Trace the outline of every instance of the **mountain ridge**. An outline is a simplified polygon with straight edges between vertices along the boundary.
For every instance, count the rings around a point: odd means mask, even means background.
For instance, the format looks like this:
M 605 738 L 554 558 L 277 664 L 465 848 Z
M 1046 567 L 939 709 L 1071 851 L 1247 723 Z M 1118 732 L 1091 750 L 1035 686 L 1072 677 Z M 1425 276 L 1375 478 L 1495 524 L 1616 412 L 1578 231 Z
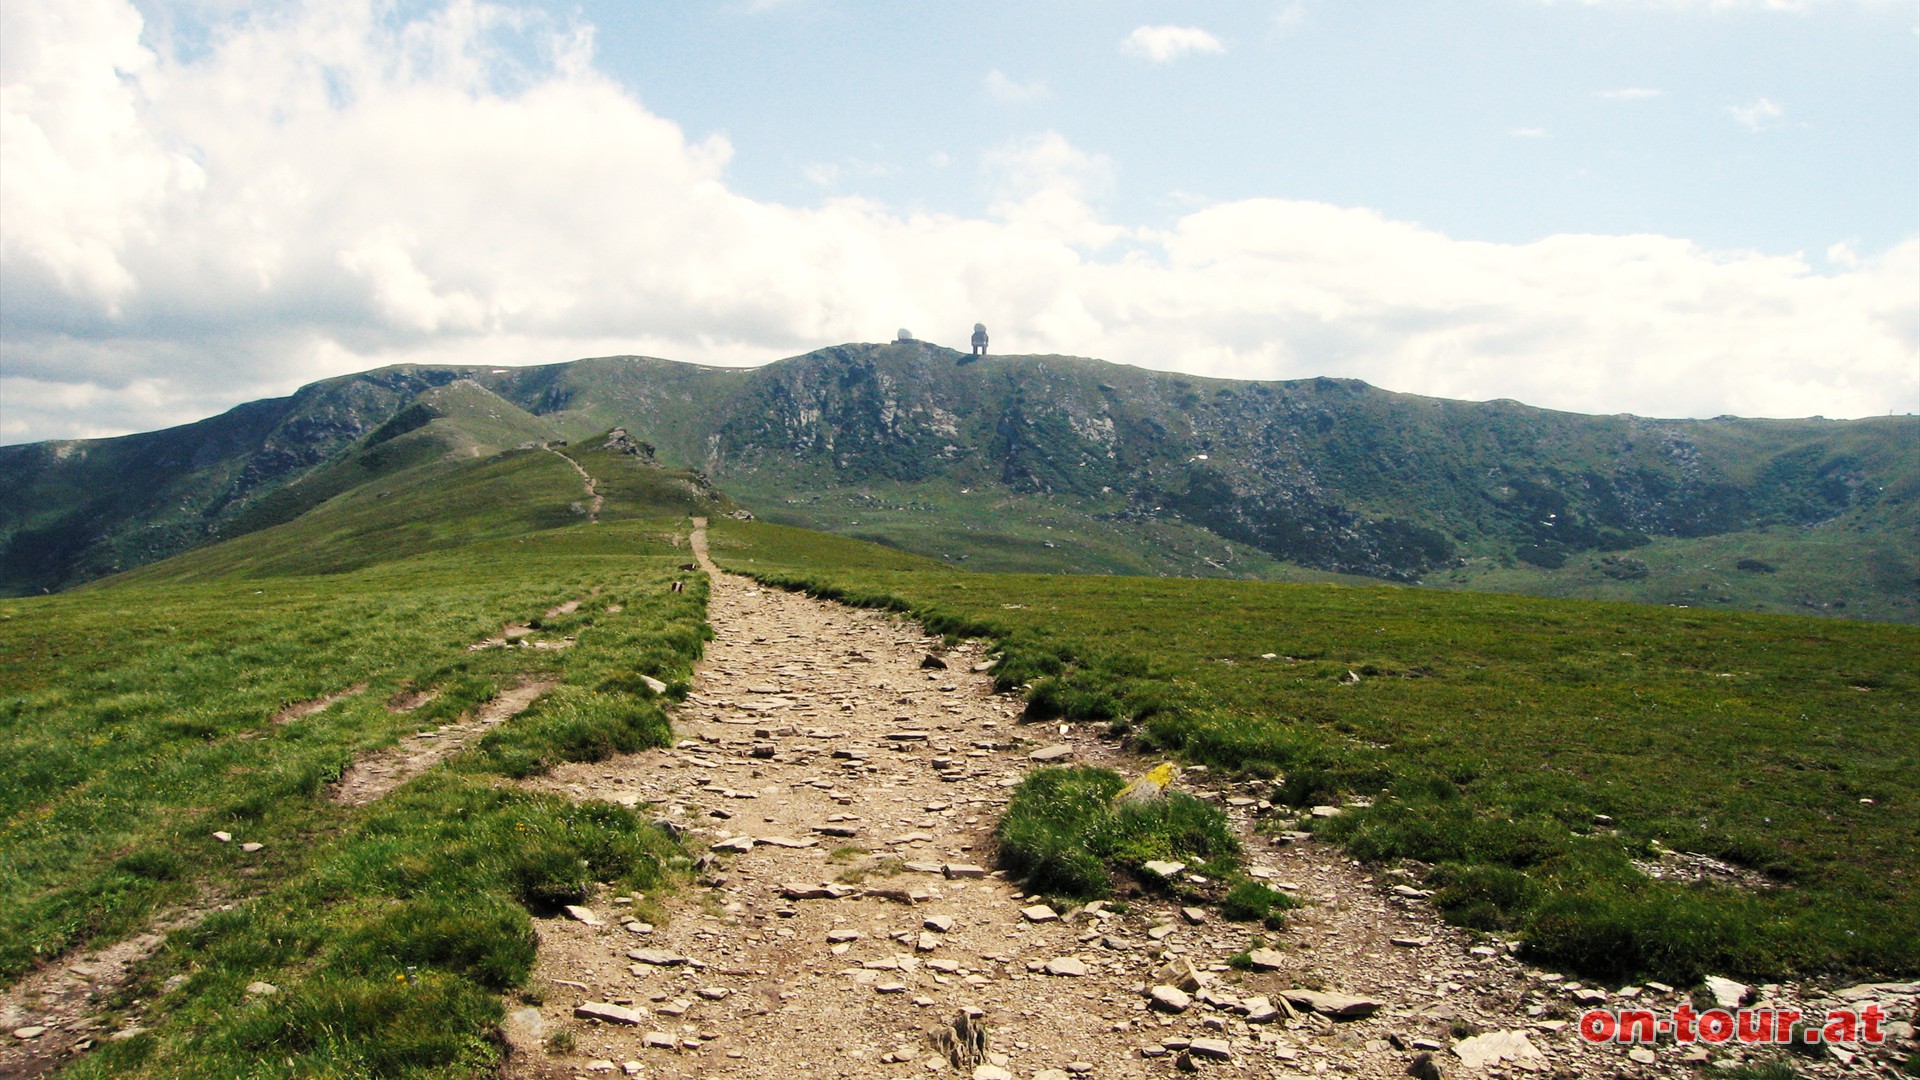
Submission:
M 882 540 L 914 551 L 997 567 L 1270 577 L 1305 571 L 1441 584 L 1577 566 L 1631 582 L 1641 547 L 1754 533 L 1761 553 L 1795 550 L 1794 530 L 1825 530 L 1871 549 L 1872 574 L 1851 592 L 1894 596 L 1890 618 L 1914 609 L 1912 564 L 1920 478 L 1914 417 L 1829 420 L 1667 419 L 1563 413 L 1505 401 L 1474 403 L 1394 393 L 1354 380 L 1324 378 L 1279 382 L 1214 379 L 1064 356 L 973 356 L 922 342 L 836 345 L 753 369 L 713 368 L 648 357 L 604 357 L 527 368 L 398 366 L 328 380 L 183 427 L 128 437 L 0 447 L 0 468 L 25 480 L 0 500 L 5 588 L 17 592 L 69 585 L 241 531 L 261 519 L 257 506 L 350 458 L 363 461 L 430 429 L 441 454 L 499 452 L 518 442 L 558 441 L 622 426 L 655 446 L 662 464 L 700 471 L 762 516 Z M 137 463 L 138 490 L 111 482 Z M 473 399 L 438 415 L 449 394 Z

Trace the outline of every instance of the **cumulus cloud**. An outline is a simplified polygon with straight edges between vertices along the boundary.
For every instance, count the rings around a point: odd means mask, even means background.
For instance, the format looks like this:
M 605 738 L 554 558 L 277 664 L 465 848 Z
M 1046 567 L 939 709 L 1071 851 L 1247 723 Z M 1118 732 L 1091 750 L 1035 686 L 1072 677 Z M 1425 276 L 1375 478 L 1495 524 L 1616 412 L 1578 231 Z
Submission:
M 368 0 L 316 0 L 235 23 L 189 59 L 147 47 L 135 11 L 120 0 L 0 6 L 0 283 L 0 440 L 87 436 L 166 426 L 319 378 L 391 363 L 532 363 L 631 352 L 720 365 L 758 363 L 844 340 L 884 340 L 901 324 L 958 344 L 975 320 L 988 321 L 1004 351 L 1065 353 L 1245 379 L 1348 375 L 1398 390 L 1467 398 L 1509 397 L 1570 410 L 1668 415 L 1858 415 L 1910 409 L 1920 395 L 1920 242 L 1822 259 L 1715 251 L 1661 236 L 1555 236 L 1527 245 L 1463 241 L 1364 209 L 1282 198 L 1200 203 L 1153 230 L 1112 222 L 1099 209 L 1116 182 L 1113 163 L 1050 131 L 1007 142 L 979 161 L 990 204 L 984 216 L 914 213 L 851 197 L 800 208 L 748 199 L 729 187 L 727 141 L 691 138 L 596 71 L 588 32 L 465 2 L 402 22 Z
M 1003 103 L 1016 104 L 1037 100 L 1046 96 L 1047 87 L 1044 81 L 1039 80 L 1023 83 L 1014 80 L 996 68 L 989 71 L 983 80 L 983 86 L 990 98 Z
M 1119 44 L 1122 52 L 1158 63 L 1169 63 L 1191 53 L 1225 53 L 1225 46 L 1216 36 L 1200 28 L 1167 25 L 1137 27 Z
M 1765 97 L 1761 97 L 1749 104 L 1727 106 L 1726 111 L 1740 126 L 1757 133 L 1766 129 L 1785 114 L 1783 108 Z

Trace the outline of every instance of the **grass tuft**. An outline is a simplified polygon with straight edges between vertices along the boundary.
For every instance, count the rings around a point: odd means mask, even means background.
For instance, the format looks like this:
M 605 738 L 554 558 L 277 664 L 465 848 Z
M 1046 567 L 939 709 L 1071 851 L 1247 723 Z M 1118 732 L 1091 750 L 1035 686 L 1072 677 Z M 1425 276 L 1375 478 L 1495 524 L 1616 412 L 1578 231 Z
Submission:
M 1015 789 L 1007 811 L 996 831 L 1001 866 L 1037 892 L 1079 899 L 1111 896 L 1113 868 L 1135 869 L 1149 860 L 1206 861 L 1220 873 L 1236 866 L 1240 848 L 1222 812 L 1201 800 L 1177 790 L 1153 800 L 1115 804 L 1114 797 L 1127 782 L 1115 771 L 1092 766 L 1036 769 Z
M 1276 919 L 1286 911 L 1296 908 L 1298 904 L 1291 896 L 1273 889 L 1258 880 L 1242 879 L 1232 885 L 1222 900 L 1220 909 L 1223 918 L 1236 922 L 1265 922 Z

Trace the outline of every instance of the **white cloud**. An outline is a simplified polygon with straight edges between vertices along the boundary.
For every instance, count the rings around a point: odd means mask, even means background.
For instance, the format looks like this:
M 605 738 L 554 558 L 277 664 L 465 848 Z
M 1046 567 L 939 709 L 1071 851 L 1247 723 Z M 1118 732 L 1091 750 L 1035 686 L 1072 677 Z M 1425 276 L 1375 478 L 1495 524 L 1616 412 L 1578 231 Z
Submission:
M 1603 100 L 1620 101 L 1639 101 L 1660 97 L 1665 91 L 1656 88 L 1636 87 L 1626 87 L 1593 92 L 1594 96 Z
M 1168 63 L 1191 53 L 1225 53 L 1225 46 L 1218 38 L 1203 29 L 1168 25 L 1136 27 L 1119 45 L 1122 52 L 1158 63 Z
M 988 95 L 996 101 L 1009 104 L 1016 104 L 1034 101 L 1046 96 L 1048 89 L 1044 81 L 1039 80 L 1023 83 L 1015 81 L 996 68 L 989 71 L 982 81 Z
M 1785 114 L 1782 107 L 1766 98 L 1762 97 L 1746 105 L 1727 106 L 1725 111 L 1741 126 L 1752 132 L 1761 132 Z
M 398 362 L 529 363 L 632 351 L 703 363 L 751 364 L 846 340 L 885 340 L 900 324 L 957 344 L 982 319 L 1006 352 L 1059 352 L 1246 379 L 1352 375 L 1397 390 L 1467 398 L 1509 397 L 1569 410 L 1677 415 L 1858 415 L 1910 409 L 1920 397 L 1920 241 L 1821 260 L 1713 251 L 1661 236 L 1554 236 L 1529 245 L 1463 241 L 1370 211 L 1295 200 L 1196 201 L 1163 230 L 1108 222 L 1098 209 L 1115 182 L 1113 163 L 1050 131 L 1001 145 L 980 163 L 992 202 L 985 217 L 905 213 L 868 200 L 837 198 L 808 209 L 752 200 L 729 187 L 724 139 L 693 140 L 596 72 L 582 35 L 457 4 L 411 25 L 384 24 L 369 0 L 319 0 L 275 17 L 252 16 L 191 61 L 145 50 L 137 16 L 114 0 L 0 7 L 0 282 L 0 439 L 107 434 L 177 423 L 326 376 Z M 552 34 L 544 67 L 513 69 L 499 35 Z
M 1535 127 L 1513 129 L 1508 132 L 1508 136 L 1516 138 L 1535 139 L 1548 137 L 1549 133 L 1547 129 Z

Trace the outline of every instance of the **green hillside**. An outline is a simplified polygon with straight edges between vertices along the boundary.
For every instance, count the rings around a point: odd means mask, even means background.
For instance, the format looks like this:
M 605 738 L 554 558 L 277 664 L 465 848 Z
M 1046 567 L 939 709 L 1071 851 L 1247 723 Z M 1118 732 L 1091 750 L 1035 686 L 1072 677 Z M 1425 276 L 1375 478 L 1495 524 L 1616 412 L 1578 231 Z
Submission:
M 921 343 L 837 346 L 747 371 L 625 356 L 527 368 L 397 368 L 334 380 L 183 429 L 117 440 L 0 448 L 0 466 L 27 478 L 0 501 L 0 587 L 16 594 L 61 587 L 282 520 L 386 468 L 623 428 L 654 446 L 661 463 L 702 473 L 762 518 L 874 540 L 970 569 L 1297 580 L 1352 576 L 1436 586 L 1920 622 L 1920 420 L 1668 420 L 1559 413 L 1508 402 L 1470 403 L 1410 396 L 1334 378 L 1275 383 L 1205 379 L 1064 356 L 973 357 Z M 136 491 L 123 490 L 120 470 L 137 458 Z M 297 459 L 285 450 L 299 432 L 312 434 Z
M 669 729 L 649 677 L 681 690 L 705 638 L 703 581 L 682 590 L 686 513 L 727 511 L 725 497 L 598 440 L 565 449 L 594 476 L 604 505 L 590 524 L 575 466 L 557 450 L 476 451 L 527 421 L 501 412 L 495 433 L 461 426 L 451 413 L 358 444 L 337 468 L 354 471 L 384 448 L 435 440 L 431 454 L 398 454 L 292 520 L 63 595 L 0 601 L 0 981 L 141 930 L 159 913 L 204 915 L 196 927 L 178 932 L 105 1007 L 108 1022 L 148 1033 L 102 1047 L 67 1067 L 73 1075 L 469 1076 L 498 1066 L 501 992 L 526 982 L 535 944 L 528 913 L 580 900 L 603 880 L 639 894 L 669 887 L 690 863 L 674 841 L 631 811 L 508 790 L 490 780 L 661 743 Z M 342 805 L 325 794 L 351 760 L 438 730 L 515 687 L 549 685 L 529 709 L 401 788 L 365 806 Z M 511 623 L 530 628 L 517 646 L 473 649 Z M 246 988 L 262 980 L 285 993 L 270 1003 Z

